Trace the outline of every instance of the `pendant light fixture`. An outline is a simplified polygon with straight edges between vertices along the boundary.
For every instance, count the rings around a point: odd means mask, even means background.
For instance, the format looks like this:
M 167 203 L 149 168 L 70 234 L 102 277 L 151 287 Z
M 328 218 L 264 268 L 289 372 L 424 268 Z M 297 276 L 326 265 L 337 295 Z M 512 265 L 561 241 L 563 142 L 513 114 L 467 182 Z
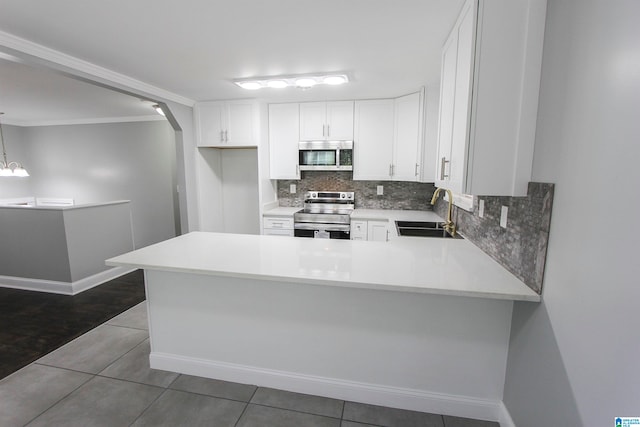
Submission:
M 2 125 L 0 121 L 0 140 L 2 147 L 3 160 L 0 161 L 0 177 L 28 177 L 29 173 L 23 167 L 20 163 L 16 162 L 9 162 L 7 159 L 6 149 L 3 136 L 2 129 Z M 0 116 L 5 113 L 0 112 Z

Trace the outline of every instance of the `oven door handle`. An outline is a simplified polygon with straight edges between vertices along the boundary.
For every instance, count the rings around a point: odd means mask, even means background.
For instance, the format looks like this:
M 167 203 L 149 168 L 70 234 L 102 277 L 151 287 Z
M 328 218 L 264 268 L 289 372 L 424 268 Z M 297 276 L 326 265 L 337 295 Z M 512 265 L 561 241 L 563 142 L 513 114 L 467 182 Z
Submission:
M 350 225 L 344 224 L 343 225 L 339 224 L 331 224 L 309 223 L 302 223 L 298 222 L 294 224 L 294 229 L 307 230 L 313 230 L 336 231 L 341 231 L 350 232 Z

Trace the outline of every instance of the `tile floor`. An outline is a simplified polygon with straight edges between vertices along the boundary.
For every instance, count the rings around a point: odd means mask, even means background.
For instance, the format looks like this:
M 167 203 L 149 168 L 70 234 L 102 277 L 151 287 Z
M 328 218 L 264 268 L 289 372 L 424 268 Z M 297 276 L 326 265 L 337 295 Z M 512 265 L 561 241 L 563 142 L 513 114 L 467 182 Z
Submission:
M 0 381 L 0 427 L 17 426 L 142 426 L 317 427 L 417 426 L 426 427 L 498 427 L 497 423 L 393 409 L 283 391 L 190 376 L 150 369 L 148 361 L 149 347 L 146 306 L 143 302 L 41 358 Z
M 142 270 L 137 270 L 96 287 L 72 296 L 5 288 L 0 288 L 0 379 L 14 372 L 128 309 L 145 300 L 144 278 Z

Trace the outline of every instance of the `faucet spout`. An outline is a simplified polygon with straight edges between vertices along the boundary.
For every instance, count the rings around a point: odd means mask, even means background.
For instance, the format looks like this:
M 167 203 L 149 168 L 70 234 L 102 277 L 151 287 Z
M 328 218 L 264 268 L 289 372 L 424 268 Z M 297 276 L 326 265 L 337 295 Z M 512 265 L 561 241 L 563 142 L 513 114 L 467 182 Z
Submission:
M 457 235 L 456 234 L 456 227 L 452 220 L 453 195 L 449 189 L 437 188 L 432 197 L 431 201 L 431 205 L 435 205 L 435 204 L 440 193 L 443 189 L 447 193 L 448 199 L 448 204 L 447 219 L 443 224 L 443 228 L 453 236 Z

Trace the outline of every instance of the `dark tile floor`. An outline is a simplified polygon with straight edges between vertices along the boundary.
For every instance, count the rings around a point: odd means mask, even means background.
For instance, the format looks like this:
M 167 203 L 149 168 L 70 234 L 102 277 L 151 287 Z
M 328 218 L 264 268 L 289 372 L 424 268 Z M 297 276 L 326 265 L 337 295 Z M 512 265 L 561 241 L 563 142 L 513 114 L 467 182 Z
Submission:
M 145 296 L 143 271 L 138 270 L 73 296 L 4 288 L 0 288 L 0 378 L 3 378 L 121 313 L 144 300 Z

